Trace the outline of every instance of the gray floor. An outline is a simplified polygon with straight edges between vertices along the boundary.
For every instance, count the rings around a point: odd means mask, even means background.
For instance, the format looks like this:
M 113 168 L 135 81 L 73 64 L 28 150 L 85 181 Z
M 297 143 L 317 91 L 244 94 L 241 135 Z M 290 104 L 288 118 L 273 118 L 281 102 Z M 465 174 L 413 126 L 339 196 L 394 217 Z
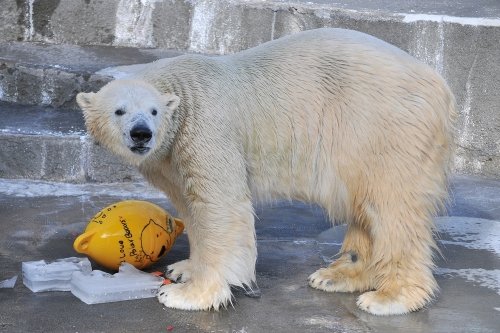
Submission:
M 436 277 L 441 288 L 440 296 L 424 310 L 404 316 L 378 317 L 370 315 L 356 308 L 355 301 L 358 294 L 330 294 L 309 288 L 306 283 L 307 276 L 319 267 L 326 264 L 339 249 L 345 229 L 342 225 L 331 228 L 320 209 L 299 203 L 278 203 L 257 207 L 257 224 L 258 248 L 257 281 L 262 293 L 261 298 L 250 298 L 235 290 L 234 307 L 218 312 L 189 312 L 166 309 L 154 299 L 148 299 L 87 306 L 68 292 L 33 293 L 22 284 L 21 275 L 14 289 L 0 289 L 0 332 L 167 332 L 167 326 L 172 325 L 174 332 L 500 332 L 500 181 L 457 176 L 453 178 L 452 197 L 448 217 L 436 218 L 440 237 L 439 245 L 445 257 L 437 259 Z M 167 200 L 142 184 L 100 185 L 75 185 L 43 183 L 0 179 L 0 281 L 20 273 L 22 261 L 61 258 L 76 255 L 71 246 L 74 239 L 83 229 L 91 216 L 109 203 L 134 197 L 147 199 L 171 210 Z M 189 256 L 186 238 L 182 236 L 168 255 L 153 270 Z

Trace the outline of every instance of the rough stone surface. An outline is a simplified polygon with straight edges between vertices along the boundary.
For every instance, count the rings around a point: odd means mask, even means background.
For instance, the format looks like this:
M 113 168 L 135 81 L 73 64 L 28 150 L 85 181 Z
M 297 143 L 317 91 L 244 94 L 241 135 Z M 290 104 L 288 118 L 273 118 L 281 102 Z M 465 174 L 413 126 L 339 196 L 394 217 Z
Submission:
M 12 42 L 0 44 L 0 101 L 5 101 L 33 105 L 46 105 L 58 107 L 62 106 L 76 108 L 75 95 L 81 91 L 96 91 L 111 79 L 94 73 L 99 70 L 111 66 L 125 65 L 152 61 L 181 54 L 176 51 L 140 49 L 124 47 L 118 48 L 110 46 L 49 45 L 37 43 L 29 43 Z
M 459 114 L 457 126 L 457 156 L 454 167 L 458 172 L 496 177 L 500 176 L 500 61 L 500 4 L 497 0 L 459 1 L 401 1 L 379 0 L 369 2 L 358 0 L 331 1 L 227 0 L 217 2 L 206 0 L 191 1 L 121 0 L 100 1 L 88 0 L 64 1 L 55 0 L 37 1 L 1 0 L 0 16 L 6 23 L 0 25 L 0 40 L 12 40 L 37 41 L 55 44 L 108 45 L 103 47 L 46 46 L 42 49 L 31 44 L 0 44 L 0 100 L 20 103 L 75 107 L 74 96 L 79 90 L 96 90 L 108 79 L 93 74 L 96 70 L 111 66 L 132 64 L 151 61 L 157 57 L 172 56 L 159 51 L 149 51 L 126 48 L 109 48 L 109 45 L 148 48 L 172 48 L 184 51 L 217 54 L 233 53 L 294 32 L 321 27 L 338 27 L 354 29 L 374 35 L 403 49 L 434 68 L 445 77 L 456 97 Z M 77 67 L 84 62 L 96 64 L 91 67 Z M 74 23 L 74 13 L 78 13 L 79 25 Z M 26 63 L 25 58 L 33 60 Z
M 258 206 L 256 224 L 258 251 L 257 282 L 261 292 L 261 298 L 249 298 L 235 290 L 234 306 L 218 312 L 195 312 L 166 309 L 153 298 L 140 300 L 94 305 L 86 305 L 68 292 L 33 293 L 21 283 L 21 276 L 13 289 L 0 289 L 0 332 L 167 332 L 167 326 L 174 326 L 173 332 L 316 332 L 430 333 L 469 332 L 496 333 L 500 324 L 499 310 L 500 284 L 498 277 L 500 270 L 500 181 L 459 176 L 453 180 L 452 192 L 454 200 L 450 207 L 449 217 L 437 218 L 438 244 L 445 258 L 437 258 L 436 278 L 441 289 L 438 298 L 422 311 L 402 316 L 378 317 L 359 310 L 355 304 L 358 293 L 327 293 L 307 287 L 307 276 L 319 267 L 327 265 L 339 250 L 345 233 L 345 226 L 331 227 L 320 209 L 303 204 L 277 202 L 272 205 Z M 139 183 L 132 184 L 74 185 L 13 180 L 0 180 L 0 206 L 2 231 L 0 235 L 0 281 L 21 273 L 21 262 L 42 259 L 50 260 L 77 255 L 71 246 L 77 235 L 82 232 L 90 218 L 102 208 L 116 201 L 135 198 L 151 201 L 172 212 L 171 204 L 155 191 Z M 148 271 L 160 270 L 169 264 L 188 257 L 189 253 L 186 234 L 178 239 L 171 252 Z
M 98 182 L 102 183 L 134 181 L 143 180 L 136 170 L 91 141 L 87 136 L 73 136 L 43 135 L 1 134 L 0 161 L 0 178 L 15 179 L 19 178 L 80 183 L 87 182 Z
M 24 31 L 23 24 L 22 16 L 23 10 L 18 6 L 18 2 L 9 0 L 0 0 L 0 42 L 22 40 Z
M 79 152 L 78 141 L 69 139 L 61 140 L 56 137 L 39 137 L 35 140 L 29 136 L 17 135 L 5 136 L 2 136 L 2 148 L 0 151 L 0 177 L 5 178 L 21 178 L 76 181 L 80 178 L 79 172 L 81 168 L 81 158 Z
M 87 182 L 119 182 L 144 180 L 135 169 L 127 165 L 117 157 L 95 144 L 91 138 L 86 135 L 82 113 L 71 109 L 56 109 L 48 107 L 30 106 L 14 106 L 7 103 L 0 103 L 0 174 L 0 178 L 21 178 L 82 183 Z
M 483 0 L 471 2 L 466 0 L 437 2 L 429 0 L 396 1 L 384 0 L 369 1 L 353 0 L 341 1 L 317 0 L 313 1 L 299 0 L 291 1 L 269 0 L 226 0 L 220 1 L 198 0 L 194 1 L 178 0 L 165 1 L 149 0 L 142 1 L 128 0 L 95 1 L 89 0 L 62 1 L 58 0 L 34 1 L 30 6 L 30 1 L 3 0 L 17 13 L 18 21 L 26 32 L 25 40 L 35 40 L 56 43 L 87 44 L 96 44 L 187 49 L 192 44 L 194 49 L 204 46 L 201 52 L 218 51 L 232 52 L 237 51 L 236 47 L 245 48 L 255 45 L 263 40 L 271 39 L 274 27 L 273 12 L 289 11 L 297 15 L 310 13 L 320 21 L 326 16 L 331 16 L 340 22 L 346 18 L 356 21 L 362 26 L 383 20 L 402 21 L 406 14 L 417 16 L 421 14 L 434 17 L 423 18 L 424 22 L 433 19 L 442 20 L 441 16 L 460 17 L 479 25 L 487 23 L 469 20 L 473 18 L 494 20 L 500 16 L 500 4 L 495 0 Z M 73 17 L 75 12 L 79 12 L 79 25 L 74 24 Z M 305 22 L 301 29 L 307 29 L 310 22 Z M 294 32 L 293 27 L 288 33 Z
M 192 7 L 189 2 L 175 0 L 155 3 L 155 9 L 152 14 L 152 20 L 155 34 L 153 35 L 154 40 L 152 44 L 160 48 L 186 50 L 189 48 L 189 41 L 192 12 Z
M 121 159 L 102 147 L 94 143 L 91 138 L 85 137 L 83 142 L 82 153 L 87 159 L 84 165 L 86 181 L 107 183 L 112 182 L 122 182 L 139 181 L 144 180 L 143 178 L 136 169 L 128 165 Z
M 93 44 L 103 44 L 110 45 L 114 42 L 117 10 L 118 1 L 98 1 L 78 0 L 66 1 L 54 0 L 52 1 L 35 1 L 32 7 L 31 21 L 33 22 L 33 26 L 28 25 L 30 32 L 27 37 L 27 41 L 47 41 L 53 43 L 82 44 L 82 45 Z

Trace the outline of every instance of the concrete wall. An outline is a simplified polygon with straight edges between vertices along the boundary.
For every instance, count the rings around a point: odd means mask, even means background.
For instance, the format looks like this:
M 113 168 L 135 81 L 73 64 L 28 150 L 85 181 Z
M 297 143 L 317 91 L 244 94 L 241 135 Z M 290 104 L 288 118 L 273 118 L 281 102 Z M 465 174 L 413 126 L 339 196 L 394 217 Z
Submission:
M 17 178 L 80 183 L 87 182 L 104 182 L 108 183 L 130 181 L 144 181 L 136 169 L 124 163 L 122 159 L 114 155 L 100 146 L 95 144 L 90 137 L 81 135 L 67 135 L 63 136 L 53 135 L 40 135 L 34 140 L 32 135 L 7 134 L 2 136 L 0 152 L 0 178 Z
M 0 40 L 42 41 L 52 43 L 88 44 L 177 49 L 210 54 L 223 54 L 236 52 L 285 35 L 303 30 L 321 27 L 339 27 L 353 29 L 369 33 L 398 46 L 433 67 L 445 77 L 456 97 L 460 118 L 457 124 L 457 155 L 455 167 L 458 172 L 500 177 L 500 19 L 480 17 L 459 17 L 436 15 L 400 14 L 382 10 L 358 10 L 336 7 L 328 1 L 318 1 L 314 4 L 301 1 L 290 2 L 272 1 L 243 1 L 123 0 L 74 0 L 70 1 L 48 0 L 0 0 L 0 22 L 7 22 L 0 27 Z M 496 13 L 494 5 L 487 12 Z

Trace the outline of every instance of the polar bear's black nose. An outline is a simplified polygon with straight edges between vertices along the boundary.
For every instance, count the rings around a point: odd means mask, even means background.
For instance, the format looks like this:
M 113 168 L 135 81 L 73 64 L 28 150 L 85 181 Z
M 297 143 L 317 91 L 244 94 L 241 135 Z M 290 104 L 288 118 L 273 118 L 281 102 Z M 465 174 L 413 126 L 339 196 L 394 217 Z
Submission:
M 143 124 L 140 124 L 133 127 L 130 132 L 130 137 L 132 138 L 133 142 L 138 144 L 142 144 L 146 143 L 150 141 L 152 137 L 152 132 L 147 126 Z

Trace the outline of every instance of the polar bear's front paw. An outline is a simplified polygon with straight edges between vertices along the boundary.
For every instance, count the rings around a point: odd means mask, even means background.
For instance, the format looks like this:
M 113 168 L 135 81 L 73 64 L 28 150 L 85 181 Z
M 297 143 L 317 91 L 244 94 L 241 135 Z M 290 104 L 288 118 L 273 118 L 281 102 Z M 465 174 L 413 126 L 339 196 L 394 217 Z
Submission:
M 353 263 L 351 257 L 352 255 L 348 253 L 326 268 L 321 268 L 309 276 L 309 285 L 314 288 L 330 292 L 349 292 L 369 290 L 372 283 L 362 265 L 359 261 Z
M 379 291 L 371 291 L 360 295 L 357 301 L 358 308 L 375 315 L 393 315 L 404 314 L 412 311 L 406 301 L 405 302 L 403 297 L 391 297 L 384 293 Z
M 185 283 L 170 284 L 162 286 L 158 293 L 158 300 L 167 307 L 185 310 L 209 310 L 211 309 L 218 310 L 222 307 L 226 307 L 231 301 L 231 292 L 228 284 L 195 283 L 193 281 L 189 281 Z
M 393 315 L 404 314 L 418 310 L 424 307 L 434 296 L 432 280 L 431 285 L 426 287 L 421 285 L 417 286 L 413 285 L 408 285 L 397 288 L 385 290 L 378 290 L 366 292 L 358 297 L 357 304 L 359 308 L 372 314 L 379 315 Z
M 178 282 L 184 282 L 188 281 L 191 277 L 191 263 L 189 259 L 186 259 L 173 264 L 167 266 L 166 276 L 171 280 Z
M 323 268 L 318 270 L 314 273 L 309 276 L 308 281 L 310 286 L 314 288 L 326 291 L 332 292 L 337 291 L 337 290 L 336 286 L 331 278 L 328 273 L 326 268 Z

